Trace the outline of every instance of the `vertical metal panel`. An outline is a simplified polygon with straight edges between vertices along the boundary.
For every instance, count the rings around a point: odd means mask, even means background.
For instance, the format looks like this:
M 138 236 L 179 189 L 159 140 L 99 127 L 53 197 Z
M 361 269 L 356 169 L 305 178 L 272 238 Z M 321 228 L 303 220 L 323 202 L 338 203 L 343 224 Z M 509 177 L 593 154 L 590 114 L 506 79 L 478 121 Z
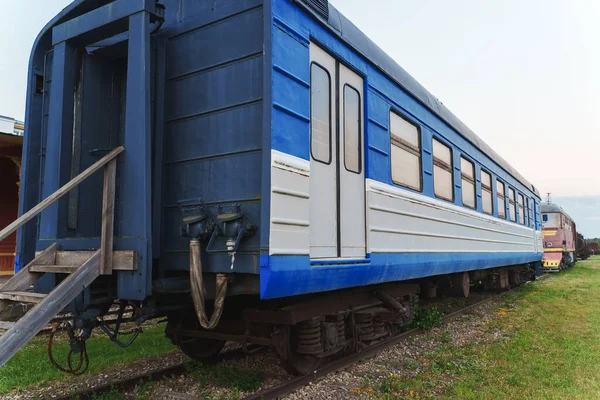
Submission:
M 139 267 L 136 273 L 119 273 L 118 290 L 120 296 L 126 294 L 128 298 L 144 298 L 151 285 L 152 252 L 151 245 L 151 198 L 152 156 L 151 140 L 152 136 L 151 123 L 151 89 L 150 18 L 148 13 L 143 12 L 130 16 L 126 107 L 124 145 L 126 150 L 121 159 L 120 172 L 120 208 L 119 235 L 136 238 L 136 246 L 129 250 L 136 250 L 140 253 Z
M 45 198 L 60 188 L 61 184 L 66 183 L 69 176 L 70 155 L 73 120 L 73 105 L 74 71 L 76 52 L 74 48 L 64 41 L 54 48 L 53 67 L 53 89 L 50 96 L 49 115 L 45 163 L 49 166 L 44 169 L 44 177 L 42 189 L 42 198 Z M 62 223 L 66 221 L 67 213 L 67 199 L 63 199 L 51 206 L 41 214 L 39 238 L 58 238 L 65 234 L 65 228 Z
M 179 10 L 180 25 L 176 25 L 168 18 L 165 25 L 170 37 L 167 43 L 164 140 L 164 192 L 163 197 L 161 270 L 185 270 L 189 268 L 188 239 L 180 236 L 181 216 L 176 201 L 201 197 L 216 215 L 218 206 L 239 203 L 253 225 L 260 227 L 261 221 L 263 182 L 263 98 L 264 94 L 263 11 L 258 0 L 228 1 L 216 3 L 209 11 L 207 2 L 183 1 Z M 235 263 L 235 272 L 258 273 L 260 246 L 260 234 L 244 239 Z M 211 271 L 229 271 L 231 258 L 226 254 L 208 256 L 204 267 Z M 167 4 L 167 17 L 175 6 Z

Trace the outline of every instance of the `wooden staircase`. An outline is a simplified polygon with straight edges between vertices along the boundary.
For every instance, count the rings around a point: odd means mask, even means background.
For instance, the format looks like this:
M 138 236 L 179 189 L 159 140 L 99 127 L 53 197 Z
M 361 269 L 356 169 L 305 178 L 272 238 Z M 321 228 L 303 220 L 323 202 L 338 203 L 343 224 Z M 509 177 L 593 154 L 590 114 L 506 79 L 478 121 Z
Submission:
M 114 270 L 127 271 L 137 271 L 138 255 L 133 251 L 113 251 L 113 236 L 116 166 L 116 158 L 125 148 L 118 147 L 40 203 L 13 223 L 0 232 L 0 242 L 6 238 L 49 206 L 76 187 L 100 169 L 104 167 L 104 191 L 103 196 L 101 248 L 93 251 L 58 251 L 56 244 L 37 254 L 33 260 L 0 288 L 0 315 L 12 302 L 36 304 L 17 323 L 3 322 L 1 327 L 10 328 L 0 338 L 0 368 L 4 365 L 12 356 L 62 311 L 87 287 L 101 275 L 111 275 Z M 68 275 L 48 294 L 35 293 L 31 287 L 46 273 L 64 274 Z

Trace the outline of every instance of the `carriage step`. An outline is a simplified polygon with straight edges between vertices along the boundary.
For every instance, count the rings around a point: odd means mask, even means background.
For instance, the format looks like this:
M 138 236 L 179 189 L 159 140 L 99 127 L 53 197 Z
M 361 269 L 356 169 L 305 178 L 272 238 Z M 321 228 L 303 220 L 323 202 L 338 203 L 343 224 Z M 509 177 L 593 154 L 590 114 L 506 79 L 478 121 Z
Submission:
M 8 330 L 13 328 L 16 324 L 15 322 L 4 321 L 0 321 L 0 330 Z
M 29 272 L 43 273 L 52 272 L 50 273 L 68 274 L 72 273 L 87 260 L 94 255 L 95 251 L 56 251 L 55 258 L 51 264 L 45 263 L 35 263 L 29 267 Z M 119 271 L 136 271 L 138 267 L 138 252 L 126 250 L 113 250 L 112 270 Z M 39 256 L 43 252 L 37 252 L 35 256 Z
M 41 273 L 49 273 L 66 274 L 70 274 L 74 272 L 78 269 L 78 266 L 70 265 L 32 265 L 29 270 L 30 272 Z
M 0 300 L 5 300 L 24 303 L 38 303 L 43 300 L 47 296 L 44 294 L 29 292 L 0 292 Z

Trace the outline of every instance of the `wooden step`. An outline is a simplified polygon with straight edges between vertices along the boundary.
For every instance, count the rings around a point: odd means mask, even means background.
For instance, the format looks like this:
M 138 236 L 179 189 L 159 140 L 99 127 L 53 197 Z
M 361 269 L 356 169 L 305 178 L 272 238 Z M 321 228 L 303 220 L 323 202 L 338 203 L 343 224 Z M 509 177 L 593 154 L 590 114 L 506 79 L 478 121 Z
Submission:
M 15 322 L 1 321 L 0 322 L 0 330 L 8 330 L 13 328 L 16 324 Z
M 0 292 L 0 299 L 24 303 L 38 303 L 43 300 L 47 296 L 44 294 L 29 292 Z
M 43 273 L 71 274 L 79 268 L 79 266 L 71 265 L 32 265 L 29 270 L 30 272 Z
M 95 251 L 56 251 L 55 258 L 53 262 L 49 265 L 55 266 L 66 267 L 79 267 L 91 257 L 94 255 Z M 112 270 L 121 271 L 137 271 L 138 267 L 138 251 L 120 250 L 115 250 L 113 253 Z M 38 271 L 33 271 L 30 267 L 30 272 L 53 272 L 44 270 Z M 39 267 L 38 263 L 33 263 L 31 267 Z M 38 252 L 35 256 L 39 256 L 42 252 Z M 58 272 L 61 273 L 68 273 L 66 272 Z M 43 266 L 48 266 L 47 264 Z M 70 273 L 74 271 L 73 269 Z

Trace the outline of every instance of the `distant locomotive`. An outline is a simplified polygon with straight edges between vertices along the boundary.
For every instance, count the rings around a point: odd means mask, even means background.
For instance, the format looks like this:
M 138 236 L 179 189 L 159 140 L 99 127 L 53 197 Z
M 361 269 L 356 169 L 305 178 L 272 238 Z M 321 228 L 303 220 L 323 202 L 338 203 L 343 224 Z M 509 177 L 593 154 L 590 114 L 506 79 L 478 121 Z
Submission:
M 571 217 L 567 214 L 563 208 L 553 203 L 545 202 L 541 206 L 543 225 L 542 231 L 544 248 L 543 265 L 544 270 L 554 272 L 568 267 L 575 263 L 576 259 L 577 243 L 577 235 L 576 226 Z
M 0 366 L 42 325 L 68 304 L 82 333 L 71 340 L 78 352 L 98 320 L 116 300 L 134 307 L 134 322 L 167 316 L 167 334 L 188 356 L 202 360 L 218 354 L 226 341 L 273 346 L 290 372 L 311 372 L 325 357 L 360 350 L 390 336 L 412 319 L 412 300 L 421 288 L 448 283 L 466 296 L 471 281 L 484 282 L 487 288 L 505 289 L 527 280 L 543 255 L 539 191 L 330 4 L 325 0 L 77 0 L 47 25 L 35 43 L 30 63 L 21 213 L 37 209 L 39 200 L 61 192 L 61 187 L 74 178 L 81 190 L 72 190 L 19 230 L 20 274 L 7 284 L 13 294 L 0 293 L 0 299 L 25 298 L 41 302 L 0 340 Z M 104 180 L 91 172 L 105 167 Z M 107 332 L 117 341 L 120 332 Z M 26 293 L 32 283 L 37 293 Z

